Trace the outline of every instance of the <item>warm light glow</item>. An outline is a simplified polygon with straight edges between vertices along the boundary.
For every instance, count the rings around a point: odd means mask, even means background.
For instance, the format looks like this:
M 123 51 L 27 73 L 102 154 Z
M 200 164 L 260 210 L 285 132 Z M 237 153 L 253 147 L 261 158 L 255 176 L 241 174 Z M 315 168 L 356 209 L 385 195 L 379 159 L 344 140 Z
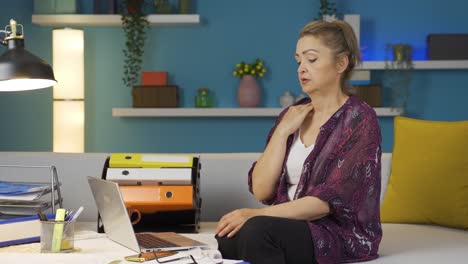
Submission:
M 10 79 L 12 80 L 8 80 L 0 81 L 0 91 L 16 91 L 33 90 L 45 88 L 50 87 L 57 83 L 57 82 L 53 80 L 41 79 Z
M 53 152 L 84 152 L 84 126 L 85 122 L 84 109 L 84 35 L 82 30 L 68 29 L 57 29 L 53 31 L 53 70 L 58 83 L 53 89 L 54 108 L 53 131 Z
M 76 152 L 74 153 L 84 152 L 84 101 L 53 101 L 53 151 L 56 152 Z
M 54 86 L 53 93 L 53 99 L 84 99 L 84 34 L 82 30 L 72 29 L 55 29 L 53 32 L 53 68 L 58 84 Z

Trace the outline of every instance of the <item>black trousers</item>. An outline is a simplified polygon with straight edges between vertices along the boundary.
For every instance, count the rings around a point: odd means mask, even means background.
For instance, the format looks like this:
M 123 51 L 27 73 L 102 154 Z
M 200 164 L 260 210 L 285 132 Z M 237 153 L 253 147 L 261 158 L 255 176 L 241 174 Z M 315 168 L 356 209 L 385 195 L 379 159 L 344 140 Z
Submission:
M 311 264 L 316 263 L 313 247 L 313 243 L 307 223 L 303 221 L 289 219 L 276 217 L 262 216 L 257 216 L 248 220 L 242 227 L 237 234 L 230 238 L 216 236 L 218 243 L 218 248 L 225 259 L 241 259 L 247 261 L 252 264 L 261 264 L 265 263 L 272 264 Z

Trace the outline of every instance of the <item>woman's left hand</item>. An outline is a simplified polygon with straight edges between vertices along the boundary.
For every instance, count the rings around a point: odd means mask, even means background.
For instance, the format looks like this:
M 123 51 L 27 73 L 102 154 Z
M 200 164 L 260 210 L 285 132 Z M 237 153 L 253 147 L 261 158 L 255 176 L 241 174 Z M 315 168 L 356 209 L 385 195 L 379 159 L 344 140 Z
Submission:
M 216 233 L 218 237 L 222 237 L 227 234 L 228 239 L 229 238 L 235 235 L 240 229 L 247 220 L 255 216 L 260 215 L 259 209 L 242 208 L 244 209 L 238 209 L 231 212 L 223 216 L 219 222 L 216 229 Z

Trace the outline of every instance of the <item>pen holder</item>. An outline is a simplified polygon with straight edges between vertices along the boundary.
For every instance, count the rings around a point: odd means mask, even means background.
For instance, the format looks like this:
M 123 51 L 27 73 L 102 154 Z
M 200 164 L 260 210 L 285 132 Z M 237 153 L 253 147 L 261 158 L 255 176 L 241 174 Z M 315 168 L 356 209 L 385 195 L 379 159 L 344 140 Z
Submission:
M 41 253 L 61 253 L 70 252 L 74 251 L 74 229 L 75 221 L 41 221 L 41 232 L 40 239 Z

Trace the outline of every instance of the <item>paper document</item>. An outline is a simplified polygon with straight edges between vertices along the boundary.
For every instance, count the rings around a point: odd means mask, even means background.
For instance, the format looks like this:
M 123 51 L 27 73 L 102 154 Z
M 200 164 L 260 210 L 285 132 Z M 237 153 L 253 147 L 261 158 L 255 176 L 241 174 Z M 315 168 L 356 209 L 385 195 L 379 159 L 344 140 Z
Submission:
M 39 199 L 44 193 L 42 190 L 41 192 L 29 193 L 25 194 L 13 195 L 0 195 L 0 200 L 7 200 L 26 201 L 33 201 Z
M 157 259 L 157 263 L 165 263 L 167 262 L 173 264 L 183 264 L 194 263 L 192 257 L 197 263 L 202 264 L 207 264 L 224 263 L 221 254 L 218 250 L 200 248 L 198 247 L 189 250 L 183 251 L 178 252 L 177 254 L 162 258 Z
M 0 195 L 19 195 L 31 193 L 41 192 L 47 189 L 48 187 L 47 185 L 43 184 L 33 184 L 19 183 L 4 181 L 0 181 Z

